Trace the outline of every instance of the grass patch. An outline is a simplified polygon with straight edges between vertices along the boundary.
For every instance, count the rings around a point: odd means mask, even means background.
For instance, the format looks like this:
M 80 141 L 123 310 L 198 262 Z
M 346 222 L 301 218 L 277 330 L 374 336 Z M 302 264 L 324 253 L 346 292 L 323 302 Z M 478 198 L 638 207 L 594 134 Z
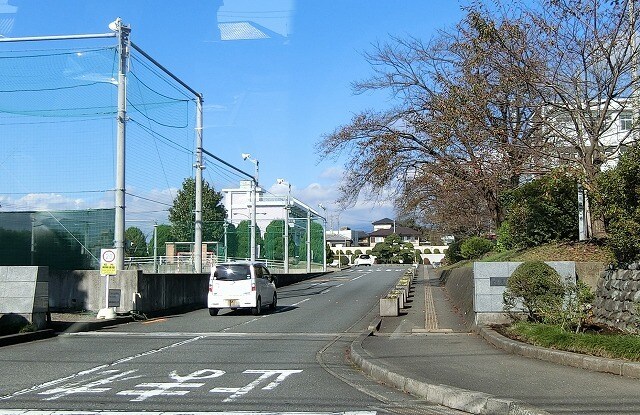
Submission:
M 508 337 L 542 347 L 579 353 L 609 358 L 623 359 L 633 361 L 640 361 L 640 335 L 624 334 L 608 334 L 587 332 L 581 333 L 576 333 L 564 330 L 560 327 L 538 323 L 518 322 L 508 327 L 504 327 L 500 332 Z

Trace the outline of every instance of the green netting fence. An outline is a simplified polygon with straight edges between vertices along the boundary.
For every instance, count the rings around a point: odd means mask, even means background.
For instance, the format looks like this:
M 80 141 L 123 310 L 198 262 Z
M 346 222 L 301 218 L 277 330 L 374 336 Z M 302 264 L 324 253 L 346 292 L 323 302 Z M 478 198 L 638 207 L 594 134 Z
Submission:
M 0 265 L 48 265 L 55 268 L 97 268 L 89 252 L 94 254 L 98 243 L 104 248 L 113 246 L 115 169 L 118 60 L 116 39 L 83 40 L 0 43 L 0 134 L 2 138 L 0 161 L 0 246 L 6 249 L 0 256 Z M 167 223 L 167 212 L 184 178 L 194 176 L 196 104 L 195 97 L 136 51 L 131 51 L 127 78 L 126 199 L 126 228 L 133 226 L 141 229 L 148 240 L 153 233 L 154 223 Z

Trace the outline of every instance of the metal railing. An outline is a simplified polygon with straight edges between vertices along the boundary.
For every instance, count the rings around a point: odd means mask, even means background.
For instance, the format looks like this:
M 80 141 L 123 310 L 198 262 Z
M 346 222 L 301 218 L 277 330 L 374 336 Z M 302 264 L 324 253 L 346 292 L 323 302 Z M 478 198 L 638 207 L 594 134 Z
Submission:
M 176 273 L 195 273 L 196 268 L 193 255 L 189 254 L 187 255 L 164 256 L 152 257 L 131 257 L 125 258 L 124 265 L 124 270 L 141 270 L 146 273 L 159 273 L 163 274 Z M 242 261 L 249 261 L 251 258 L 235 257 L 220 257 L 216 255 L 208 255 L 202 258 L 202 273 L 208 273 L 211 267 L 217 263 L 233 261 L 237 262 Z M 283 260 L 275 260 L 264 258 L 258 258 L 257 261 L 263 262 L 272 273 L 285 273 L 285 265 Z M 307 273 L 306 261 L 290 261 L 288 273 L 292 274 Z M 312 263 L 311 268 L 312 272 L 317 272 L 322 271 L 323 264 L 319 263 Z

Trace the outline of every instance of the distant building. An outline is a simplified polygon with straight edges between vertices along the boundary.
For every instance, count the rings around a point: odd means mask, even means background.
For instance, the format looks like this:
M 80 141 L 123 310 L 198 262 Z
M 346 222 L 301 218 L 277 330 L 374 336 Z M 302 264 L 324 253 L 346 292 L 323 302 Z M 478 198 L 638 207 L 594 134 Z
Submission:
M 291 196 L 289 198 L 285 195 L 273 195 L 267 194 L 260 186 L 256 190 L 256 224 L 263 233 L 267 226 L 274 220 L 284 220 L 286 216 L 287 199 L 289 199 L 289 218 L 292 223 L 296 217 L 298 221 L 307 218 L 307 212 L 311 212 L 312 220 L 317 220 L 321 215 L 316 211 L 301 201 Z M 236 225 L 243 220 L 250 220 L 252 211 L 251 194 L 251 181 L 248 180 L 240 182 L 239 188 L 232 188 L 222 189 L 223 199 L 223 204 L 227 213 L 227 221 Z M 290 227 L 294 224 L 290 223 Z
M 401 226 L 397 226 L 395 221 L 389 218 L 385 218 L 372 223 L 374 231 L 369 233 L 366 238 L 369 246 L 374 246 L 378 243 L 383 242 L 387 236 L 394 234 L 398 235 L 402 240 L 404 242 L 409 242 L 416 246 L 420 245 L 420 232 L 410 228 Z
M 366 237 L 366 232 L 362 231 L 351 230 L 350 228 L 345 227 L 337 231 L 326 231 L 326 240 L 328 244 L 332 247 L 344 247 L 359 246 L 362 239 Z

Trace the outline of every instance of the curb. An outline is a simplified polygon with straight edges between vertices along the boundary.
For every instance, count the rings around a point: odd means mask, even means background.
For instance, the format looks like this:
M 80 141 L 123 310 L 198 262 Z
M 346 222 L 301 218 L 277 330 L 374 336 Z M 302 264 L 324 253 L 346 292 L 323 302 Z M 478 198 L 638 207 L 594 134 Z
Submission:
M 128 315 L 126 316 L 119 316 L 113 319 L 107 319 L 83 321 L 68 321 L 70 322 L 63 321 L 51 323 L 51 326 L 55 329 L 57 333 L 72 333 L 90 331 L 101 329 L 107 327 L 123 324 L 135 321 L 133 316 Z
M 365 358 L 367 354 L 361 344 L 373 331 L 360 336 L 350 344 L 350 359 L 365 373 L 376 380 L 394 387 L 399 390 L 433 403 L 469 413 L 487 415 L 551 415 L 550 413 L 515 400 L 501 399 L 485 393 L 467 390 L 442 384 L 431 384 L 407 377 L 394 372 L 380 364 L 375 364 Z
M 40 330 L 34 332 L 22 333 L 0 336 L 0 347 L 2 347 L 17 344 L 49 338 L 56 336 L 55 330 L 50 329 L 46 329 Z
M 135 321 L 132 316 L 122 316 L 114 319 L 106 320 L 87 321 L 67 322 L 60 321 L 48 324 L 52 328 L 40 330 L 34 332 L 14 334 L 10 335 L 0 336 L 0 347 L 40 340 L 55 337 L 61 333 L 72 333 L 97 330 L 102 328 Z
M 486 341 L 496 347 L 512 354 L 517 354 L 526 357 L 551 362 L 557 364 L 579 368 L 597 372 L 608 373 L 631 378 L 640 379 L 640 363 L 621 360 L 580 354 L 572 352 L 555 350 L 532 345 L 510 339 L 487 327 L 483 327 L 476 326 L 475 329 Z

